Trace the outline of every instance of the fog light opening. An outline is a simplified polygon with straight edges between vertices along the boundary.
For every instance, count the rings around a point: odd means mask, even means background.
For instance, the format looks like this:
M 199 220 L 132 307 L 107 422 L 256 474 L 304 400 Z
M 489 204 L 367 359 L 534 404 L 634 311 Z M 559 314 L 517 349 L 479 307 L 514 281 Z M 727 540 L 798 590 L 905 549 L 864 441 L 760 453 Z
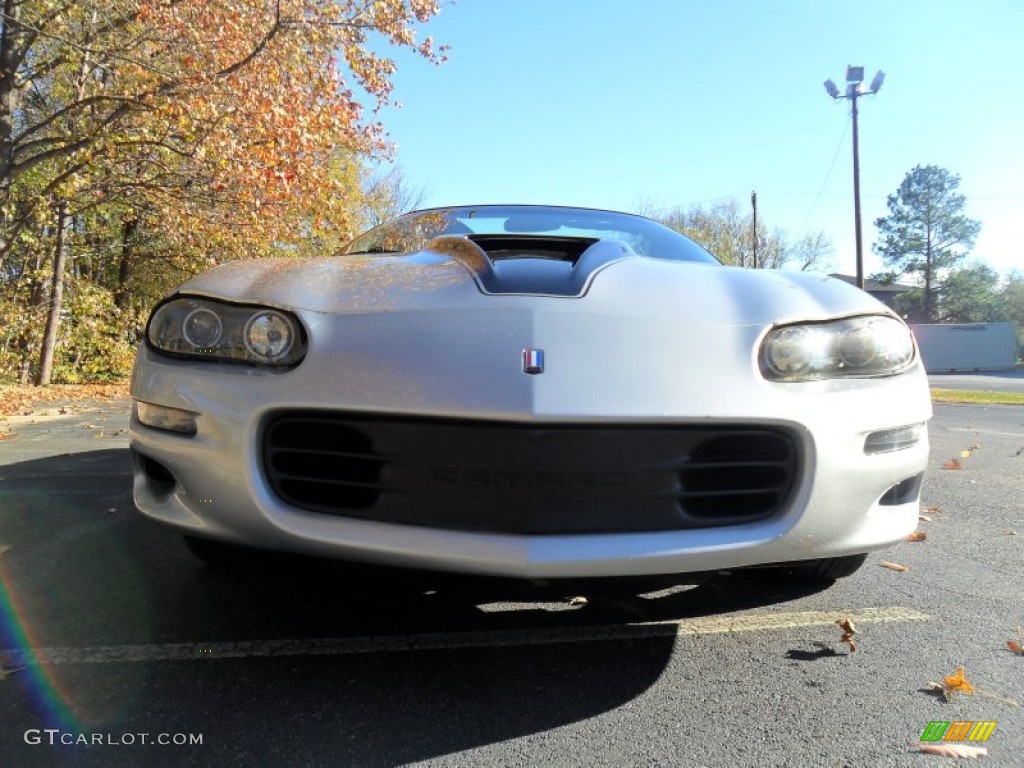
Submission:
M 147 480 L 154 495 L 165 496 L 173 491 L 177 483 L 175 477 L 166 466 L 147 456 L 139 454 L 139 467 Z
M 905 504 L 918 501 L 924 477 L 924 472 L 893 485 L 881 498 L 879 504 L 883 506 L 893 506 Z
M 864 446 L 864 452 L 868 455 L 902 450 L 911 447 L 919 442 L 924 424 L 921 423 L 873 432 L 867 435 Z
M 185 410 L 156 405 L 140 401 L 135 401 L 135 410 L 138 421 L 143 425 L 154 428 L 189 435 L 197 434 L 197 427 L 195 414 Z

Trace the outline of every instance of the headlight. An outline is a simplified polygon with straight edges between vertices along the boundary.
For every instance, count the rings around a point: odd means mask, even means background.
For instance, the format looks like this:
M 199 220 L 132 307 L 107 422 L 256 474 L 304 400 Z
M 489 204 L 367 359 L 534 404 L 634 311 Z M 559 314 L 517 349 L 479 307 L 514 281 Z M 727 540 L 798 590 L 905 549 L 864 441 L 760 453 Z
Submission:
M 246 324 L 245 331 L 245 343 L 248 350 L 261 361 L 270 361 L 286 356 L 294 341 L 296 335 L 290 322 L 282 313 L 275 311 L 264 311 L 253 315 Z
M 175 297 L 159 305 L 152 314 L 147 327 L 146 338 L 151 348 L 166 354 L 193 359 L 236 362 L 283 367 L 294 366 L 302 360 L 306 351 L 305 333 L 297 318 L 289 312 L 263 307 L 231 304 L 204 298 Z
M 888 316 L 866 316 L 825 323 L 794 324 L 773 329 L 764 337 L 760 352 L 760 368 L 766 379 L 791 382 L 846 377 L 872 377 L 893 375 L 909 367 L 914 358 L 914 346 L 910 331 L 902 322 Z

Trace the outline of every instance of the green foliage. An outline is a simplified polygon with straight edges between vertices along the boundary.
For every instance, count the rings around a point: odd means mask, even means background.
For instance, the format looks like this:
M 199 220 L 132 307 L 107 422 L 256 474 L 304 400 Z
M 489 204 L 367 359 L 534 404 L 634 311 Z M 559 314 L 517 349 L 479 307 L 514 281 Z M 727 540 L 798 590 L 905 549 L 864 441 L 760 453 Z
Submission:
M 986 265 L 979 263 L 966 268 L 952 271 L 942 281 L 937 290 L 938 303 L 936 315 L 939 322 L 957 323 L 980 322 L 1004 322 L 1010 319 L 1003 293 L 999 288 L 999 274 Z
M 1020 348 L 1024 350 L 1024 273 L 1015 271 L 1009 275 L 1002 288 L 1001 295 L 1007 318 L 1016 324 L 1017 335 Z
M 888 197 L 889 215 L 875 220 L 881 237 L 874 247 L 885 264 L 899 274 L 919 278 L 922 287 L 920 320 L 931 323 L 936 319 L 937 292 L 941 277 L 967 255 L 980 229 L 980 223 L 964 216 L 965 197 L 956 192 L 960 183 L 960 177 L 938 166 L 916 166 L 905 177 L 895 194 Z
M 75 383 L 105 381 L 123 378 L 130 373 L 135 347 L 133 335 L 126 330 L 126 313 L 115 306 L 112 292 L 86 280 L 72 280 L 67 290 L 55 357 L 52 383 Z M 44 305 L 33 305 L 18 295 L 0 296 L 0 383 L 14 383 L 20 380 L 24 372 L 32 372 L 36 364 L 45 322 L 46 309 Z M 50 276 L 43 271 L 18 284 L 21 291 L 33 284 L 46 285 Z
M 113 293 L 85 280 L 71 286 L 66 318 L 61 326 L 53 377 L 54 383 L 78 383 L 116 380 L 126 377 L 130 372 L 134 356 L 135 347 L 124 327 L 124 311 L 115 307 Z

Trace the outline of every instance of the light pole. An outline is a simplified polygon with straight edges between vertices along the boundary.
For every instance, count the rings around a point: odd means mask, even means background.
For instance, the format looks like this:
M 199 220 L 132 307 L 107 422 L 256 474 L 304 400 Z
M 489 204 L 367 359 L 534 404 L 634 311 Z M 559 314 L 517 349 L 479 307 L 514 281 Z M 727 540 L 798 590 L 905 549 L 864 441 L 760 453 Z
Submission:
M 846 77 L 847 86 L 845 93 L 841 92 L 831 79 L 825 81 L 824 86 L 828 94 L 835 99 L 848 99 L 852 102 L 854 199 L 855 213 L 856 272 L 856 284 L 860 289 L 864 290 L 863 256 L 861 220 L 858 120 L 857 100 L 860 96 L 877 93 L 883 84 L 885 75 L 882 71 L 878 71 L 866 91 L 863 86 L 864 66 L 847 66 Z

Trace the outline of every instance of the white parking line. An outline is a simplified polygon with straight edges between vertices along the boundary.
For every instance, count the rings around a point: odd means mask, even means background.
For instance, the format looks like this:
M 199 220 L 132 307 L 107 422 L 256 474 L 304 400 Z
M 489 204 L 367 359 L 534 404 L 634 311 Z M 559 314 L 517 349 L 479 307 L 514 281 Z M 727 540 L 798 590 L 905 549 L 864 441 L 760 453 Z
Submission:
M 1007 432 L 972 428 L 946 427 L 945 430 L 953 432 L 960 432 L 976 434 L 984 434 L 1002 436 L 1021 438 L 1024 438 L 1024 433 Z
M 318 638 L 86 647 L 39 648 L 28 651 L 13 649 L 1 651 L 9 667 L 36 664 L 82 664 L 165 661 L 200 661 L 224 659 L 357 654 L 488 647 L 521 646 L 640 639 L 652 637 L 693 636 L 734 632 L 750 632 L 827 625 L 846 617 L 859 624 L 929 620 L 928 615 L 909 608 L 894 606 L 842 611 L 778 612 L 611 625 L 492 631 L 341 638 Z

